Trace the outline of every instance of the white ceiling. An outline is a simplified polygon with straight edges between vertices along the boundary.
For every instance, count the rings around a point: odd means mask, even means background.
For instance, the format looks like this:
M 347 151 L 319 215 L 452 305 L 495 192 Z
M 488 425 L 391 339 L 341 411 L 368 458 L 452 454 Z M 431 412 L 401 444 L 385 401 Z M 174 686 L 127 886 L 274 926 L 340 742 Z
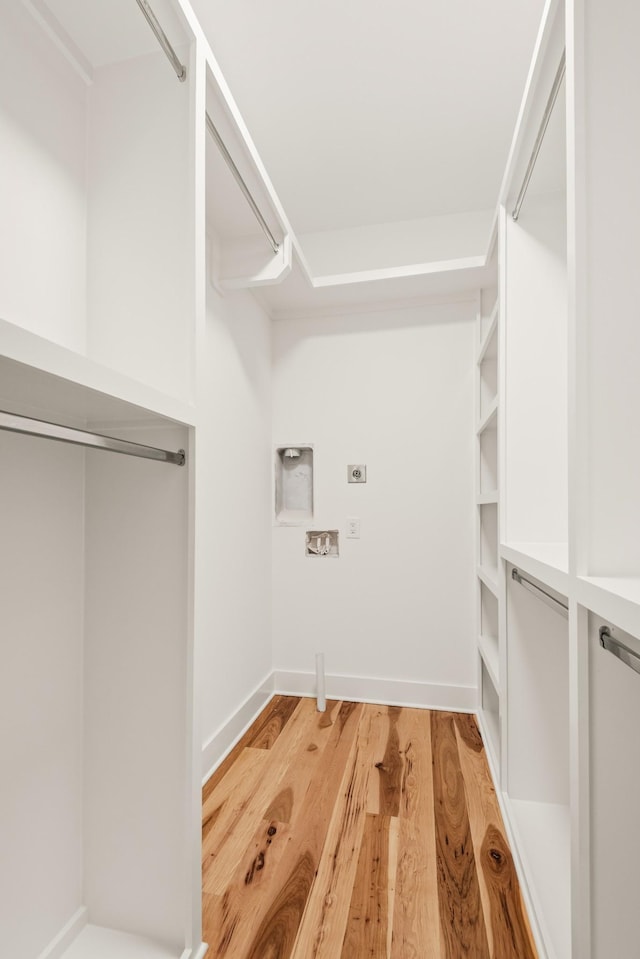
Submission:
M 232 0 L 191 0 L 296 233 L 302 233 L 494 208 L 545 0 L 335 0 Z

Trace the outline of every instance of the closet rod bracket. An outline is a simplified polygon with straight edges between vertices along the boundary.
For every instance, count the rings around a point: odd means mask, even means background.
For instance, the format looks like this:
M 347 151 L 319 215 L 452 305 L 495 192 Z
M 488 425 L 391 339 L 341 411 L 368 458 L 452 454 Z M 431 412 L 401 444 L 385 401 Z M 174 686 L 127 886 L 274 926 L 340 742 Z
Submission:
M 606 625 L 600 627 L 599 632 L 600 646 L 610 652 L 636 672 L 640 674 L 640 654 L 629 647 L 613 636 L 610 628 Z

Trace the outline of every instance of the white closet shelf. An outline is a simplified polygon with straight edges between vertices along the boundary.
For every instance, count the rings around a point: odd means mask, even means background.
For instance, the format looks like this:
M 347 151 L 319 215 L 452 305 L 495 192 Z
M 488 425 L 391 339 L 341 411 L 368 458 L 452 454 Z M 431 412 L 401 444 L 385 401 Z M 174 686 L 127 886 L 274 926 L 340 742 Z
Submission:
M 14 399 L 24 402 L 34 411 L 41 406 L 49 416 L 73 408 L 76 413 L 81 410 L 85 413 L 86 422 L 114 421 L 123 418 L 124 404 L 137 408 L 141 419 L 149 419 L 148 414 L 187 425 L 195 424 L 195 411 L 193 406 L 108 368 L 80 354 L 65 348 L 0 318 L 0 367 L 2 371 L 0 393 L 0 401 L 7 403 Z M 11 375 L 11 366 L 15 367 L 15 376 Z
M 144 937 L 90 924 L 85 927 L 70 946 L 62 954 L 61 959 L 184 959 L 195 959 L 198 954 L 189 950 L 182 952 Z
M 477 436 L 490 429 L 497 429 L 497 423 L 498 397 L 495 396 L 488 409 L 478 425 L 476 432 Z
M 497 490 L 493 490 L 485 492 L 481 492 L 477 494 L 477 500 L 476 498 L 477 505 L 488 505 L 497 504 L 499 499 Z
M 486 636 L 482 634 L 478 636 L 478 648 L 490 678 L 498 695 L 500 694 L 499 670 L 499 658 L 498 639 L 492 636 Z
M 577 599 L 580 604 L 612 622 L 616 626 L 632 635 L 640 638 L 640 577 L 590 577 L 577 577 Z
M 485 566 L 477 566 L 477 573 L 478 577 L 481 581 L 493 594 L 497 598 L 499 593 L 498 582 L 498 573 L 497 569 Z
M 500 757 L 500 728 L 499 717 L 494 713 L 480 706 L 478 712 L 479 726 L 495 781 L 499 781 Z
M 496 338 L 499 310 L 499 304 L 497 301 L 491 314 L 488 328 L 480 346 L 477 359 L 477 365 L 480 366 L 485 359 L 495 359 L 497 355 L 497 336 Z
M 526 869 L 530 894 L 538 919 L 544 921 L 543 936 L 553 947 L 553 955 L 559 958 L 571 955 L 571 880 L 570 843 L 571 827 L 569 805 L 528 801 L 505 796 L 506 806 L 519 855 Z
M 534 577 L 558 592 L 566 596 L 568 592 L 568 547 L 566 543 L 528 543 L 512 543 L 500 545 L 500 556 L 504 559 L 527 572 Z

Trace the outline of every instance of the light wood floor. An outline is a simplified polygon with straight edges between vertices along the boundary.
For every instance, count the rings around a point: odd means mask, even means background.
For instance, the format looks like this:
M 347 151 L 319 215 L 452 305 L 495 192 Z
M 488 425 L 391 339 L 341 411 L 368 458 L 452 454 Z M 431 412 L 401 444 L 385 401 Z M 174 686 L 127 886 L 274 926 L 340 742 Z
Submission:
M 537 958 L 475 718 L 461 714 L 330 701 L 325 714 L 316 713 L 314 700 L 277 696 L 205 786 L 203 797 L 203 925 L 210 959 L 528 959 Z

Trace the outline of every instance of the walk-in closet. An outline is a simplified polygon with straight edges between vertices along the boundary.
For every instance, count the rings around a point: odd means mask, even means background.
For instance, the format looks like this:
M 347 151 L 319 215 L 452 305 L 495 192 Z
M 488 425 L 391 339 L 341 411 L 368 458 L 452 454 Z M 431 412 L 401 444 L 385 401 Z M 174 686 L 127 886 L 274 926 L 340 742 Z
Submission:
M 389 6 L 202 0 L 2 0 L 0 15 L 0 909 L 0 955 L 18 959 L 203 959 L 259 959 L 251 944 L 272 928 L 300 860 L 308 866 L 279 958 L 410 959 L 408 953 L 491 958 L 639 959 L 636 809 L 640 800 L 640 545 L 639 323 L 637 300 L 640 140 L 638 108 L 640 8 L 624 0 L 494 0 L 487 7 L 445 0 Z M 438 885 L 455 830 L 470 877 L 454 910 Z M 366 930 L 375 882 L 382 871 L 389 922 Z M 342 833 L 328 808 L 344 809 L 350 851 L 332 859 L 330 845 Z M 332 862 L 348 877 L 349 904 L 336 894 Z M 312 821 L 316 793 L 326 803 Z

